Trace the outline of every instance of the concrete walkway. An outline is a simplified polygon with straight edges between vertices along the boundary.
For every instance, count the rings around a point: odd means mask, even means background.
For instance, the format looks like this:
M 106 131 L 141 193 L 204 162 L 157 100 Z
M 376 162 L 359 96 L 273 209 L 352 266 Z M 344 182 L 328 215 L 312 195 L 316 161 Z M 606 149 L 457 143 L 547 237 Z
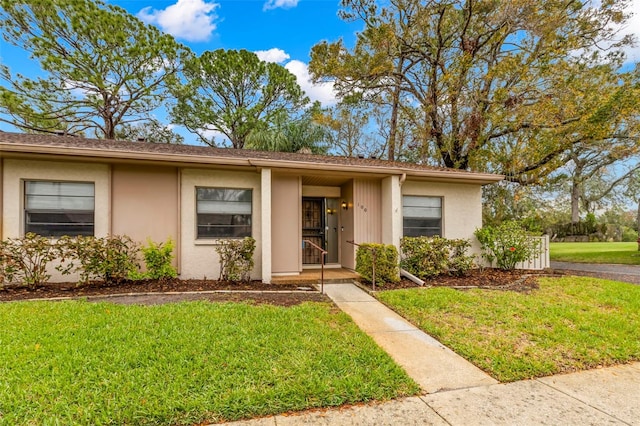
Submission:
M 560 262 L 552 261 L 550 263 L 551 268 L 557 270 L 565 270 L 577 275 L 591 276 L 636 284 L 640 284 L 640 265 L 605 264 L 583 263 Z
M 352 317 L 355 323 L 397 362 L 421 387 L 426 392 L 431 393 L 445 390 L 460 389 L 497 383 L 496 381 L 481 370 L 413 325 L 355 285 L 351 284 L 324 284 L 324 290 L 326 295 L 333 300 L 339 308 Z
M 458 426 L 477 425 L 562 425 L 566 426 L 601 425 L 640 425 L 640 364 L 629 365 L 533 380 L 441 392 L 418 397 L 412 397 L 380 404 L 360 406 L 344 409 L 321 410 L 309 412 L 300 415 L 278 416 L 239 423 L 249 425 L 446 425 Z

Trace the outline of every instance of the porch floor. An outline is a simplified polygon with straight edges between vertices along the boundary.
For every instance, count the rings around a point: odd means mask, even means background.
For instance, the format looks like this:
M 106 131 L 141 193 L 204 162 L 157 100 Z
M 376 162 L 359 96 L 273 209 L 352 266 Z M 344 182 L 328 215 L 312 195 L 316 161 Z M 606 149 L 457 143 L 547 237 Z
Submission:
M 304 269 L 300 275 L 284 276 L 273 276 L 271 280 L 272 284 L 315 284 L 319 282 L 321 277 L 321 269 Z M 340 268 L 324 268 L 324 278 L 325 282 L 349 282 L 360 277 L 358 274 L 351 270 Z

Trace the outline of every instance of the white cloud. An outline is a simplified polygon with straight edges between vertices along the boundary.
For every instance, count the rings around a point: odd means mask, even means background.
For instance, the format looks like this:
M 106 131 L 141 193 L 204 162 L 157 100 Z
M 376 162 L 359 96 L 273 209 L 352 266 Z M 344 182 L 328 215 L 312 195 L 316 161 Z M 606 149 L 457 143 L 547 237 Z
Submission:
M 219 147 L 227 146 L 231 146 L 231 142 L 225 134 L 217 130 L 209 129 L 198 129 L 197 134 L 204 138 L 212 141 Z
M 337 101 L 333 87 L 333 83 L 322 83 L 314 84 L 311 80 L 307 64 L 298 60 L 287 61 L 291 57 L 284 50 L 277 48 L 272 48 L 268 50 L 262 50 L 254 52 L 261 61 L 271 62 L 281 64 L 288 62 L 283 66 L 296 76 L 297 81 L 299 85 L 309 97 L 313 101 L 320 101 L 325 106 L 334 105 Z
M 617 32 L 613 38 L 612 42 L 600 43 L 598 48 L 607 49 L 611 48 L 613 42 L 620 41 L 626 36 L 630 35 L 635 38 L 635 44 L 632 46 L 626 46 L 621 49 L 626 55 L 626 63 L 634 63 L 640 61 L 640 0 L 631 0 L 628 4 L 625 10 L 628 18 L 624 25 L 613 25 L 609 28 Z M 593 0 L 593 3 L 587 3 L 587 7 L 600 8 L 602 4 L 601 0 Z M 576 51 L 577 55 L 584 53 L 583 51 Z
M 278 48 L 271 48 L 273 49 L 256 51 L 254 52 L 258 57 L 262 61 L 278 63 L 282 63 L 289 59 L 290 55 L 283 50 Z
M 636 46 L 628 47 L 624 49 L 627 56 L 627 62 L 636 62 L 640 61 L 640 0 L 632 0 L 627 10 L 632 15 L 621 32 L 621 35 L 632 34 L 636 36 Z
M 267 10 L 279 8 L 286 8 L 284 9 L 295 7 L 297 6 L 299 0 L 267 0 L 263 7 L 263 10 Z
M 177 2 L 164 9 L 157 10 L 152 8 L 151 6 L 143 8 L 137 15 L 139 18 L 148 23 L 157 25 L 164 31 L 178 38 L 193 42 L 207 41 L 216 28 L 215 20 L 219 17 L 215 14 L 215 10 L 219 7 L 219 3 L 209 2 L 205 0 L 177 0 Z
M 323 106 L 329 106 L 334 105 L 337 101 L 335 92 L 333 87 L 333 83 L 328 82 L 316 84 L 312 83 L 307 64 L 297 60 L 292 60 L 285 65 L 285 68 L 295 75 L 300 86 L 312 101 L 320 101 Z

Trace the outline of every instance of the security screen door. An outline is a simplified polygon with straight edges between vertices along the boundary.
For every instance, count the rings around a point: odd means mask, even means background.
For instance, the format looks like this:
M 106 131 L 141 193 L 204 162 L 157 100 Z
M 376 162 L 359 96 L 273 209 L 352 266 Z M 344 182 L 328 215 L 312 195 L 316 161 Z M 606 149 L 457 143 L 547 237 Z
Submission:
M 302 239 L 307 240 L 321 247 L 325 248 L 325 231 L 324 198 L 308 198 L 304 197 L 302 201 Z M 321 264 L 321 252 L 308 244 L 303 244 L 303 264 Z

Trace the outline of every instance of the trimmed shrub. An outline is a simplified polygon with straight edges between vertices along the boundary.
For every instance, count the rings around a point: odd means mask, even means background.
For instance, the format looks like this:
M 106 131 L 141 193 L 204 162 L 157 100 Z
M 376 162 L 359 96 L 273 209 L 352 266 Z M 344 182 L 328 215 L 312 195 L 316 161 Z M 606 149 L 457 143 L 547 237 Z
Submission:
M 374 253 L 375 251 L 375 268 L 376 284 L 382 285 L 389 282 L 399 282 L 398 256 L 398 252 L 395 246 L 375 243 L 364 243 L 359 245 L 356 254 L 356 272 L 367 281 L 372 282 L 373 278 Z
M 218 279 L 228 281 L 241 281 L 246 282 L 250 281 L 250 274 L 254 265 L 253 256 L 255 249 L 255 239 L 251 237 L 246 237 L 242 239 L 234 239 L 220 240 L 215 249 L 219 256 L 220 266 L 220 275 Z
M 514 270 L 517 263 L 529 260 L 535 255 L 538 250 L 540 245 L 540 241 L 531 238 L 532 234 L 524 229 L 518 221 L 507 221 L 496 227 L 488 226 L 476 230 L 475 235 L 480 243 L 482 250 L 482 256 L 491 266 L 495 262 L 497 267 L 504 270 Z
M 607 228 L 606 224 L 598 224 L 595 220 L 595 216 L 588 214 L 585 220 L 574 223 L 565 223 L 552 225 L 548 232 L 557 239 L 561 239 L 570 236 L 589 236 L 596 233 L 601 233 L 603 234 L 607 232 Z
M 62 259 L 61 265 L 56 268 L 64 274 L 75 272 L 80 272 L 80 281 L 85 283 L 94 278 L 112 284 L 117 284 L 126 279 L 138 270 L 137 257 L 140 248 L 127 236 L 119 236 L 115 235 L 99 238 L 90 236 L 62 237 L 58 242 Z
M 466 275 L 474 265 L 475 256 L 466 254 L 471 245 L 469 240 L 461 239 L 448 239 L 436 236 L 432 237 L 420 236 L 422 237 L 403 237 L 401 241 L 401 248 L 402 254 L 401 267 L 412 274 L 422 279 L 429 278 L 448 273 L 453 275 L 460 276 Z
M 141 249 L 146 268 L 146 272 L 141 274 L 137 273 L 133 274 L 134 278 L 143 278 L 163 280 L 177 277 L 177 272 L 174 266 L 172 265 L 174 244 L 173 240 L 169 239 L 163 243 L 156 243 L 148 238 L 147 245 L 142 247 Z
M 449 262 L 450 248 L 446 239 L 438 236 L 430 237 L 420 236 L 422 237 L 403 237 L 401 241 L 401 251 L 403 255 L 401 262 L 401 267 L 419 278 L 430 278 L 447 272 Z
M 10 238 L 0 242 L 0 284 L 17 280 L 21 282 L 32 289 L 41 284 L 45 283 L 50 279 L 51 275 L 47 273 L 47 267 L 49 263 L 57 257 L 58 252 L 57 248 L 48 238 L 32 233 L 27 233 L 23 238 Z

